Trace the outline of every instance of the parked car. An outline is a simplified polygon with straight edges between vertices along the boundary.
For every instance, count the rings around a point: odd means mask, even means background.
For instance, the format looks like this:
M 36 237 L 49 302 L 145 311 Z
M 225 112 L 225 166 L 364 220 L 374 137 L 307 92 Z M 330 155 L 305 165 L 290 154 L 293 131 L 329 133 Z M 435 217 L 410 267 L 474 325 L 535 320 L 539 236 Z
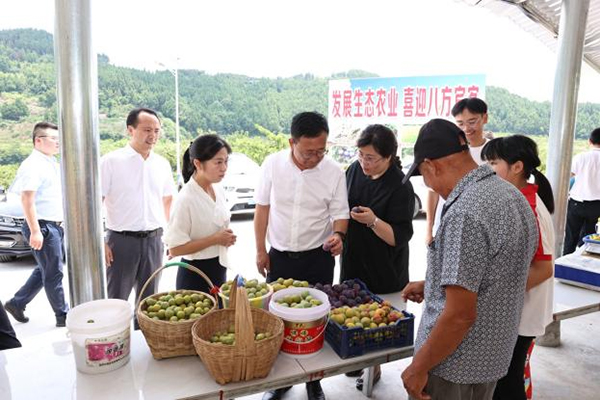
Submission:
M 425 211 L 424 207 L 427 200 L 427 196 L 430 189 L 425 185 L 422 176 L 411 176 L 410 181 L 413 187 L 415 198 L 415 208 L 413 214 L 413 218 L 417 217 L 420 213 L 424 213 Z M 406 173 L 409 169 L 405 169 L 404 172 Z
M 18 257 L 31 254 L 31 249 L 27 241 L 23 236 L 21 232 L 21 228 L 25 221 L 19 197 L 12 193 L 6 193 L 3 188 L 0 188 L 0 262 L 5 262 L 13 260 Z
M 233 153 L 229 155 L 228 171 L 221 183 L 225 191 L 228 204 L 232 213 L 238 213 L 251 211 L 255 209 L 255 201 L 254 196 L 260 173 L 260 166 L 254 161 L 242 153 Z

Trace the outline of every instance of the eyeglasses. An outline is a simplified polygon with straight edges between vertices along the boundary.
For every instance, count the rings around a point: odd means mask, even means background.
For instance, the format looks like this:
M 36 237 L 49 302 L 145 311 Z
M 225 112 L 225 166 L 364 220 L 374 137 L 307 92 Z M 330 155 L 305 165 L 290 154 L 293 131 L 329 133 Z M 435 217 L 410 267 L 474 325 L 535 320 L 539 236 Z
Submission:
M 467 126 L 470 128 L 474 128 L 480 122 L 481 118 L 482 117 L 476 117 L 478 118 L 471 119 L 467 121 L 462 122 L 464 121 L 457 122 L 457 126 L 461 128 L 465 127 L 463 126 Z
M 364 156 L 359 150 L 358 155 L 358 160 L 364 164 L 373 165 L 377 163 L 383 159 L 385 157 L 382 157 Z
M 55 142 L 58 142 L 59 141 L 59 137 L 57 136 L 50 136 L 44 135 L 46 136 L 37 136 L 37 138 L 47 138 Z
M 298 153 L 303 159 L 308 160 L 314 157 L 320 158 L 325 156 L 324 155 L 328 153 L 328 149 L 323 149 L 321 150 L 312 150 L 304 152 L 303 152 L 299 150 L 297 151 Z

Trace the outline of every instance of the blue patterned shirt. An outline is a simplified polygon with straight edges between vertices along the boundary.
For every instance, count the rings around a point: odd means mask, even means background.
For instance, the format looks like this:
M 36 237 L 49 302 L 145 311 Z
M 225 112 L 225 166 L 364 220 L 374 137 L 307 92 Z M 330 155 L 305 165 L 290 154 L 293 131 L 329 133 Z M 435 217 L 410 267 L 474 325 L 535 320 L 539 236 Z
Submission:
M 484 165 L 470 172 L 460 180 L 449 196 L 444 207 L 440 228 L 428 251 L 428 266 L 425 285 L 425 304 L 415 346 L 417 351 L 427 339 L 445 305 L 445 286 L 452 285 L 477 293 L 477 319 L 455 351 L 429 372 L 453 383 L 472 384 L 496 381 L 506 374 L 512 356 L 522 309 L 528 270 L 538 242 L 538 230 L 535 217 L 525 197 L 511 184 L 496 176 L 488 166 Z

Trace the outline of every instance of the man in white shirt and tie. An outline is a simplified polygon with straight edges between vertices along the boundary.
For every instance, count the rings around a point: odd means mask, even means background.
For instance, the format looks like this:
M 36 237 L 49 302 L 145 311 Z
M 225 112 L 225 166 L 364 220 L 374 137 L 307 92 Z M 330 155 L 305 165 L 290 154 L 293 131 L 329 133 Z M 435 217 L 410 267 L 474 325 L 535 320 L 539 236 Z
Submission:
M 348 224 L 349 214 L 345 176 L 339 165 L 326 156 L 326 147 L 329 130 L 325 117 L 315 112 L 302 112 L 293 118 L 291 126 L 290 150 L 284 150 L 267 157 L 263 163 L 261 178 L 256 194 L 256 207 L 254 221 L 258 270 L 270 282 L 281 277 L 307 281 L 311 283 L 332 283 L 336 256 L 341 253 Z M 307 383 L 308 399 L 313 400 L 325 398 L 319 381 Z M 266 392 L 262 400 L 278 400 L 290 387 Z M 266 238 L 271 246 L 267 253 Z

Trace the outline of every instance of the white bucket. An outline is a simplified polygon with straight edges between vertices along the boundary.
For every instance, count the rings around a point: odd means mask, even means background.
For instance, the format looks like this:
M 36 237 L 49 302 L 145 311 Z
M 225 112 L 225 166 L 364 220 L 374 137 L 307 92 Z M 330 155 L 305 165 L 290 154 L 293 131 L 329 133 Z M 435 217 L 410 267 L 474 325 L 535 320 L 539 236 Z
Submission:
M 72 342 L 77 370 L 83 373 L 95 374 L 108 372 L 119 368 L 127 363 L 130 357 L 130 327 L 132 315 L 131 305 L 127 301 L 116 299 L 103 299 L 88 302 L 75 307 L 68 312 L 66 322 Z
M 284 324 L 284 338 L 281 349 L 282 354 L 291 356 L 295 358 L 304 358 L 313 356 L 319 353 L 322 349 L 325 335 L 325 331 L 328 320 L 330 305 L 327 294 L 314 288 L 296 287 L 276 291 L 272 297 L 269 306 L 269 311 L 283 320 Z M 309 308 L 289 308 L 279 305 L 276 301 L 288 295 L 292 295 L 299 294 L 307 290 L 313 298 L 320 300 L 322 304 L 318 306 Z

